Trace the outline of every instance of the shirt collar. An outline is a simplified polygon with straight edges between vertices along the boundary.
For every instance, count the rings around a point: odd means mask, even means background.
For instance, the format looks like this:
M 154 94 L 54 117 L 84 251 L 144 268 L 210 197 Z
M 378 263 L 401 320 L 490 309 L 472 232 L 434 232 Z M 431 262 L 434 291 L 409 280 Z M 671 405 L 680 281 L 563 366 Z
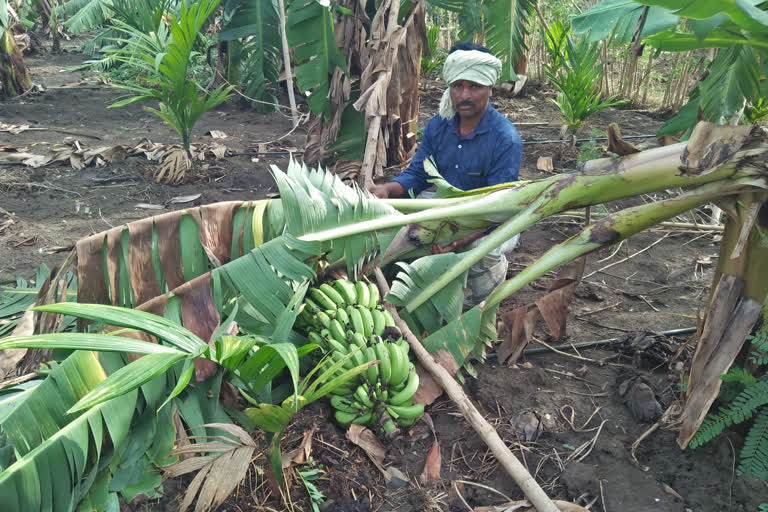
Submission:
M 478 125 L 473 132 L 464 138 L 470 139 L 479 134 L 487 133 L 491 128 L 493 114 L 491 113 L 496 110 L 489 102 L 485 114 Z M 459 134 L 459 126 L 460 118 L 457 113 L 452 120 L 454 128 L 457 134 Z

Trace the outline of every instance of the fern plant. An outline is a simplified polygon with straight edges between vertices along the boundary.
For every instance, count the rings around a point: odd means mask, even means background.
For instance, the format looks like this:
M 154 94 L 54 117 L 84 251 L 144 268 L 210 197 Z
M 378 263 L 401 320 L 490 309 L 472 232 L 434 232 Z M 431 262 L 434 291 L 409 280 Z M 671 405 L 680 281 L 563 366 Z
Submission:
M 754 417 L 753 423 L 745 440 L 740 455 L 738 474 L 751 474 L 763 480 L 768 480 L 768 372 L 758 376 L 747 368 L 733 366 L 722 378 L 724 382 L 741 387 L 741 391 L 736 393 L 732 399 L 721 393 L 720 398 L 730 402 L 717 412 L 708 416 L 690 443 L 691 448 L 695 448 L 712 440 L 730 426 L 741 423 Z M 748 360 L 759 368 L 764 367 L 768 360 L 768 330 L 762 330 L 749 338 L 752 350 Z

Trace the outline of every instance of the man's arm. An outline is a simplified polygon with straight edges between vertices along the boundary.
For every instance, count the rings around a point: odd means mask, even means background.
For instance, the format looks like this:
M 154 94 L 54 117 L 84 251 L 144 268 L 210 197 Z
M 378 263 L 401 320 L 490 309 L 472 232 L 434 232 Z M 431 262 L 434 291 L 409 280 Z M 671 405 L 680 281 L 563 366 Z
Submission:
M 408 190 L 413 190 L 415 195 L 417 195 L 429 186 L 427 173 L 424 170 L 423 161 L 434 153 L 433 133 L 434 128 L 431 120 L 425 128 L 423 136 L 417 151 L 407 169 L 402 172 L 399 176 L 392 181 L 375 187 L 372 192 L 379 198 L 396 197 L 401 197 L 405 195 Z
M 444 247 L 436 243 L 431 246 L 431 254 L 441 254 L 451 252 L 456 252 L 466 246 L 485 235 L 485 232 L 479 232 L 470 234 L 458 240 L 451 243 Z
M 491 169 L 489 169 L 486 175 L 486 185 L 490 186 L 508 182 L 517 181 L 522 158 L 522 140 L 516 132 L 503 138 L 500 142 L 494 149 L 494 157 Z
M 405 193 L 405 189 L 399 182 L 395 181 L 391 181 L 380 185 L 375 186 L 372 191 L 375 196 L 381 199 L 385 199 L 391 197 L 402 197 Z

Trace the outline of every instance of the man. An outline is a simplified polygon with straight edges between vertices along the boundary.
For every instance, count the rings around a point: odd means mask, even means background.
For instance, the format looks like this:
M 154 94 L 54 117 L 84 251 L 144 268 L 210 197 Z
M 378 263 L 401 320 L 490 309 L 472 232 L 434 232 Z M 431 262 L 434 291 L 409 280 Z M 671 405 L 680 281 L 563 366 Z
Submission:
M 444 65 L 443 76 L 448 87 L 441 100 L 439 113 L 427 123 L 420 145 L 408 168 L 392 181 L 375 187 L 372 192 L 379 198 L 402 197 L 410 191 L 417 196 L 429 187 L 428 176 L 424 170 L 424 160 L 430 157 L 434 159 L 441 176 L 452 185 L 463 190 L 469 190 L 517 180 L 522 156 L 522 141 L 513 124 L 489 104 L 493 86 L 501 73 L 502 63 L 484 47 L 471 43 L 461 43 L 451 49 Z M 504 253 L 512 250 L 518 241 L 516 236 L 472 267 L 469 272 L 465 305 L 481 303 L 506 276 L 507 262 Z M 456 241 L 445 247 L 436 244 L 431 248 L 434 254 L 466 250 L 485 233 L 476 233 Z

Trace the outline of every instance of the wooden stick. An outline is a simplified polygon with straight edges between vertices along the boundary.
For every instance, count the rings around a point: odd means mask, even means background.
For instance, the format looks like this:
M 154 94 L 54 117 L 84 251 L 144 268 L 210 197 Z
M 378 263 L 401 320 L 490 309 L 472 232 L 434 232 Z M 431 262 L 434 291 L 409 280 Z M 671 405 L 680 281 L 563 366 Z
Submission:
M 582 277 L 582 281 L 586 279 L 597 273 L 624 262 L 648 250 L 662 241 L 667 238 L 670 234 L 665 234 L 665 235 L 650 245 L 626 257 L 621 260 L 614 262 L 599 269 L 594 271 L 587 275 Z
M 293 127 L 298 126 L 300 119 L 294 95 L 293 86 L 294 85 L 291 64 L 290 50 L 287 39 L 286 30 L 285 8 L 283 0 L 278 0 L 278 12 L 281 38 L 282 42 L 283 60 L 286 73 L 287 89 L 292 116 Z
M 490 449 L 499 462 L 522 490 L 538 512 L 559 512 L 558 508 L 547 495 L 527 470 L 518 460 L 500 437 L 497 432 L 485 419 L 475 407 L 451 374 L 443 367 L 435 362 L 432 357 L 399 316 L 395 307 L 385 301 L 385 307 L 390 311 L 397 325 L 421 364 L 432 376 L 456 405 L 463 415 Z M 383 298 L 389 291 L 389 286 L 381 270 L 377 268 L 375 272 L 378 285 Z

